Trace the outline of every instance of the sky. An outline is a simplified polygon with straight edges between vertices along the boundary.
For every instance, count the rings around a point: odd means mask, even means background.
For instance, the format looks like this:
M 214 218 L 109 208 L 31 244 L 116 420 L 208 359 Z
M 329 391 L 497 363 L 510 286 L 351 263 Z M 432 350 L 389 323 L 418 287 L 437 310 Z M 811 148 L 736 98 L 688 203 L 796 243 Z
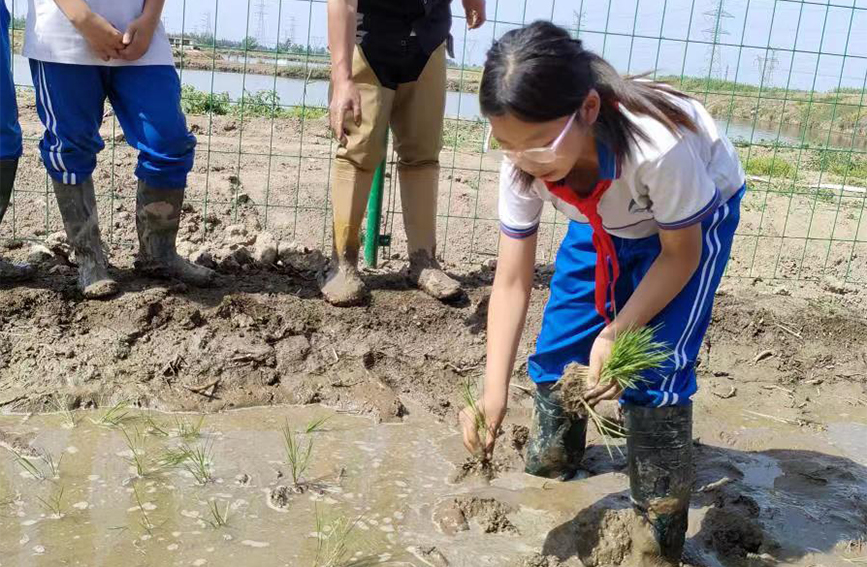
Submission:
M 822 91 L 839 87 L 863 88 L 867 73 L 867 0 L 488 0 L 488 21 L 481 30 L 467 31 L 460 1 L 453 1 L 456 59 L 471 65 L 482 65 L 486 50 L 494 38 L 535 19 L 548 19 L 575 30 L 580 22 L 580 35 L 587 47 L 603 55 L 621 72 L 639 73 L 656 70 L 659 74 L 710 76 L 748 83 L 768 85 Z M 250 35 L 266 46 L 288 40 L 317 47 L 326 45 L 326 8 L 324 0 L 167 0 L 163 19 L 169 33 L 213 31 L 218 38 L 238 40 Z M 26 13 L 27 0 L 4 0 L 20 15 Z M 711 47 L 715 36 L 719 45 Z

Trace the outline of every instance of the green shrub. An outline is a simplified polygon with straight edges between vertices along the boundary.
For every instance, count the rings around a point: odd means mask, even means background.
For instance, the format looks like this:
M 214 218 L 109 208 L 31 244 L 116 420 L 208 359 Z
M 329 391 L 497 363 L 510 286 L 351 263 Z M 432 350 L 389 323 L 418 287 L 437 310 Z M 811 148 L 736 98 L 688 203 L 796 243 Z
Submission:
M 795 169 L 793 165 L 784 159 L 778 156 L 751 156 L 746 164 L 746 170 L 748 174 L 776 178 L 789 178 L 793 176 Z

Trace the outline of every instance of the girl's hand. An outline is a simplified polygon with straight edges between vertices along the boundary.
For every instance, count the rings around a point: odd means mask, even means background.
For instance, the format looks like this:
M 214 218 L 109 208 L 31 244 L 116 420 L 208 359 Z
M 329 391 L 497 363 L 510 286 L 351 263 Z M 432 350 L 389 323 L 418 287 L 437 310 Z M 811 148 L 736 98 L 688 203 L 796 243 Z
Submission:
M 113 58 L 120 58 L 120 52 L 124 49 L 123 34 L 102 16 L 89 10 L 71 19 L 71 21 L 88 42 L 91 48 L 101 60 L 108 61 Z
M 497 432 L 505 416 L 507 405 L 507 399 L 493 399 L 487 400 L 483 397 L 476 402 L 476 410 L 483 412 L 488 431 L 484 432 L 484 443 L 476 426 L 476 413 L 472 407 L 465 407 L 459 415 L 459 421 L 462 429 L 464 445 L 471 454 L 476 456 L 481 455 L 488 459 L 493 455 Z
M 155 31 L 159 21 L 147 15 L 143 15 L 131 22 L 123 35 L 122 42 L 124 47 L 119 54 L 120 58 L 129 61 L 134 61 L 139 59 L 145 55 L 149 49 Z
M 618 400 L 622 393 L 622 389 L 614 382 L 610 383 L 600 384 L 600 375 L 605 361 L 610 357 L 614 343 L 614 333 L 612 327 L 606 327 L 599 335 L 594 342 L 590 354 L 587 389 L 584 400 L 592 407 L 604 400 Z

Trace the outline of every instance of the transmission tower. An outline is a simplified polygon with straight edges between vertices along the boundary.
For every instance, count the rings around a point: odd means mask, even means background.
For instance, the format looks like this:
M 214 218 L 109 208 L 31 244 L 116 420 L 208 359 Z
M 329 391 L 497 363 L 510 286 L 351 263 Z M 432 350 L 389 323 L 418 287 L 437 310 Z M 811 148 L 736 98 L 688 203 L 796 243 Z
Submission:
M 582 29 L 584 29 L 585 17 L 585 12 L 581 11 L 573 10 L 573 33 L 575 39 L 581 39 L 579 36 Z
M 256 8 L 257 30 L 257 39 L 263 43 L 265 39 L 266 23 L 268 8 L 265 0 L 257 0 Z
M 209 11 L 205 11 L 202 15 L 200 22 L 200 33 L 205 35 L 209 35 L 213 34 L 212 19 L 212 13 Z
M 710 43 L 708 50 L 708 70 L 710 75 L 718 77 L 722 76 L 722 61 L 721 52 L 717 47 L 721 42 L 722 37 L 730 34 L 725 28 L 725 21 L 735 17 L 725 9 L 726 0 L 716 0 L 714 8 L 703 13 L 709 25 L 703 32 Z
M 774 50 L 770 50 L 766 56 L 757 55 L 755 59 L 755 64 L 761 76 L 761 85 L 768 86 L 773 85 L 773 75 L 779 63 L 776 52 Z

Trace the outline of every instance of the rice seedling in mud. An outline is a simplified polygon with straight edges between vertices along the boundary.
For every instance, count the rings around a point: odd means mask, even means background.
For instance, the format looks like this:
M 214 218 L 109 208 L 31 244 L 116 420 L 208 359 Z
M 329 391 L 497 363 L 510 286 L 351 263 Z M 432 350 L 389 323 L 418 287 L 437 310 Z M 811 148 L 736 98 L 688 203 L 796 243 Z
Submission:
M 604 363 L 599 376 L 599 384 L 604 385 L 615 384 L 622 390 L 638 387 L 644 380 L 643 373 L 659 369 L 671 356 L 671 350 L 666 344 L 655 340 L 655 333 L 659 327 L 643 327 L 635 329 L 628 329 L 619 333 L 615 338 L 610 356 Z M 609 454 L 613 456 L 610 440 L 627 434 L 622 425 L 601 415 L 595 408 L 590 406 L 585 398 L 588 389 L 589 367 L 573 363 L 567 366 L 556 386 L 560 391 L 564 409 L 574 415 L 588 418 L 595 426 L 601 435 Z
M 208 503 L 208 516 L 204 520 L 211 528 L 216 529 L 227 526 L 228 522 L 230 507 L 230 503 L 226 502 L 225 510 L 221 510 L 216 500 L 210 500 Z
M 148 535 L 152 535 L 155 528 L 146 511 L 136 485 L 134 483 L 133 490 L 137 506 L 140 516 L 139 521 L 139 525 L 146 531 Z
M 51 398 L 50 404 L 51 408 L 59 414 L 63 421 L 63 427 L 67 429 L 73 429 L 77 424 L 77 417 L 74 411 L 70 408 L 71 402 L 70 398 L 64 395 L 62 399 L 55 398 Z
M 188 458 L 188 452 L 185 448 L 175 449 L 170 448 L 163 451 L 158 455 L 154 455 L 147 446 L 147 436 L 135 428 L 131 432 L 125 428 L 121 429 L 130 455 L 124 458 L 135 470 L 136 476 L 140 478 L 160 474 L 181 466 Z
M 471 420 L 479 441 L 478 450 L 464 462 L 452 478 L 452 482 L 459 482 L 470 476 L 477 476 L 489 481 L 493 479 L 502 465 L 493 461 L 487 449 L 493 432 L 484 412 L 484 408 L 480 407 L 478 401 L 481 397 L 475 384 L 471 379 L 467 379 L 461 386 L 460 397 L 466 409 L 464 415 Z
M 26 455 L 13 449 L 8 449 L 12 455 L 14 460 L 24 472 L 33 478 L 40 481 L 51 480 L 59 478 L 60 466 L 63 459 L 63 454 L 56 461 L 52 454 L 46 451 L 37 455 Z M 39 461 L 45 466 L 38 465 Z
M 182 446 L 182 450 L 185 454 L 185 458 L 183 461 L 183 466 L 194 478 L 198 484 L 203 485 L 209 483 L 213 478 L 212 470 L 213 458 L 213 448 L 211 443 L 206 443 L 195 447 L 187 445 Z
M 313 567 L 336 567 L 354 564 L 346 561 L 349 553 L 349 539 L 361 518 L 360 516 L 354 520 L 350 520 L 344 516 L 340 516 L 335 520 L 327 523 L 321 514 L 318 505 L 315 510 L 316 533 L 317 543 Z
M 148 434 L 159 437 L 170 437 L 170 432 L 159 423 L 155 418 L 153 412 L 148 412 L 145 416 L 144 420 L 145 422 L 145 430 Z
M 303 478 L 310 465 L 314 448 L 314 441 L 311 435 L 320 430 L 328 418 L 322 418 L 308 423 L 302 433 L 294 431 L 287 421 L 282 429 L 287 462 L 294 487 L 302 492 L 308 483 Z
M 196 420 L 183 419 L 176 417 L 175 420 L 175 427 L 173 433 L 174 436 L 187 440 L 195 439 L 201 437 L 201 431 L 204 420 L 204 416 L 202 415 Z
M 45 511 L 54 517 L 58 519 L 63 517 L 66 507 L 63 499 L 65 488 L 61 485 L 46 499 L 37 496 L 36 498 Z
M 95 424 L 103 427 L 112 428 L 116 428 L 121 426 L 125 422 L 132 419 L 129 409 L 129 402 L 125 400 L 121 400 L 107 410 L 102 417 L 96 420 L 90 420 Z

